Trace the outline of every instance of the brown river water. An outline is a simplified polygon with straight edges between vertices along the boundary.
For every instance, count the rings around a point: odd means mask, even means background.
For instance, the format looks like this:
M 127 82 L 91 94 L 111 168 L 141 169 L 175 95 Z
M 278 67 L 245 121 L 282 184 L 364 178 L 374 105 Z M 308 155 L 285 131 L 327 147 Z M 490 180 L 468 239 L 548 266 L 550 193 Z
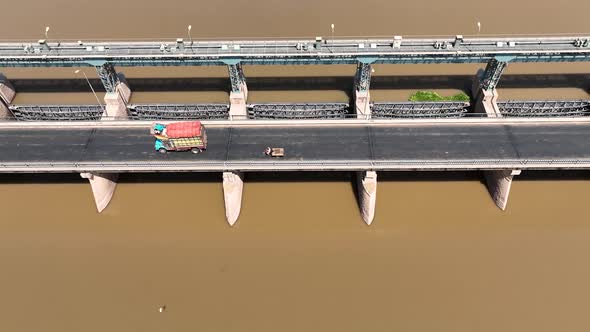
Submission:
M 277 175 L 247 174 L 241 217 L 233 229 L 225 222 L 220 174 L 194 175 L 123 175 L 109 208 L 97 215 L 89 185 L 75 176 L 0 176 L 0 331 L 520 331 L 589 331 L 590 218 L 588 173 L 524 173 L 514 179 L 507 211 L 502 212 L 493 204 L 478 173 L 380 173 L 376 218 L 371 228 L 362 222 L 348 173 Z M 22 0 L 3 6 L 0 39 L 41 39 L 46 25 L 50 26 L 49 39 L 186 38 L 186 26 L 192 24 L 192 38 L 330 36 L 331 23 L 335 23 L 335 37 L 367 35 L 477 35 L 476 21 L 481 21 L 482 34 L 541 34 L 590 33 L 588 1 L 406 1 L 244 1 L 136 0 L 116 1 Z M 502 99 L 588 99 L 590 64 L 530 64 L 509 66 L 498 89 Z M 443 95 L 463 90 L 480 65 L 412 65 L 408 66 L 376 66 L 372 95 L 375 100 L 405 100 L 424 80 Z M 346 88 L 314 89 L 251 89 L 250 101 L 347 101 Z M 348 66 L 245 68 L 248 79 L 271 77 L 326 77 L 351 79 L 355 68 Z M 227 92 L 219 91 L 136 91 L 131 102 L 227 102 Z M 227 77 L 226 68 L 122 68 L 128 79 Z M 96 99 L 89 92 L 24 92 L 18 94 L 15 103 L 93 103 Z M 9 79 L 74 78 L 73 69 L 1 69 Z M 412 76 L 408 83 L 398 85 L 396 78 Z

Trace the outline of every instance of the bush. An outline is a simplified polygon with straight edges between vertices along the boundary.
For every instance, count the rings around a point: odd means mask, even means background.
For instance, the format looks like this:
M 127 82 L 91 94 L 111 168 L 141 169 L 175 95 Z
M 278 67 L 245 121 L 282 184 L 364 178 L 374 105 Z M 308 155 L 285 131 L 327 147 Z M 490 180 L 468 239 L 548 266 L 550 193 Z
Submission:
M 409 101 L 422 102 L 450 101 L 469 101 L 470 97 L 466 94 L 462 92 L 452 96 L 444 97 L 437 93 L 432 91 L 418 91 L 410 96 Z

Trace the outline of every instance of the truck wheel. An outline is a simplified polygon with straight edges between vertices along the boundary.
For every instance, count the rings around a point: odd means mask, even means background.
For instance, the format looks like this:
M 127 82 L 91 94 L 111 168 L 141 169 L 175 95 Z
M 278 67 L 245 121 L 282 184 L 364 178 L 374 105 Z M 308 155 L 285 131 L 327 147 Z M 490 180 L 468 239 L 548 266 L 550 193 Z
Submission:
M 164 148 L 161 148 L 157 151 L 162 154 L 166 154 L 167 152 L 168 151 Z
M 197 148 L 192 148 L 191 151 L 193 154 L 197 154 L 201 152 L 201 150 Z

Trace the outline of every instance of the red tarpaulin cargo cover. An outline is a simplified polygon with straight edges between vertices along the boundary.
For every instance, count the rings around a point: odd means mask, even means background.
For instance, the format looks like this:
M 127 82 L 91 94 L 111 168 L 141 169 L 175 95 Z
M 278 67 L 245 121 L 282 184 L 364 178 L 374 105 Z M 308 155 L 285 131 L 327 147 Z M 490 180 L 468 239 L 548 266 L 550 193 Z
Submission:
M 166 136 L 170 138 L 185 138 L 201 136 L 201 121 L 192 121 L 190 122 L 183 122 L 173 123 L 166 126 Z

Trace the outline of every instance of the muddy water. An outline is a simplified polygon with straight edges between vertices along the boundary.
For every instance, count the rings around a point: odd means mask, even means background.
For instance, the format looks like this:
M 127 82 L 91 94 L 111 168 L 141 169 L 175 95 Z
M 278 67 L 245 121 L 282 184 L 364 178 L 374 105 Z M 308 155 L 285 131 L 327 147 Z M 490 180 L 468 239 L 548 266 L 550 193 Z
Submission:
M 296 182 L 262 181 L 251 176 L 245 187 L 242 215 L 235 229 L 225 225 L 219 176 L 181 181 L 157 177 L 144 184 L 139 177 L 124 176 L 110 206 L 101 216 L 95 213 L 89 186 L 78 180 L 59 179 L 45 183 L 47 179 L 2 178 L 0 189 L 0 330 L 5 331 L 332 331 L 431 331 L 586 331 L 590 326 L 588 315 L 590 230 L 588 173 L 578 173 L 575 177 L 550 180 L 522 175 L 514 183 L 507 212 L 495 208 L 476 173 L 427 177 L 415 174 L 392 177 L 379 183 L 377 213 L 372 228 L 362 224 L 348 177 L 321 176 Z M 589 1 L 535 2 L 501 0 L 491 3 L 469 1 L 400 3 L 371 0 L 364 3 L 308 0 L 279 3 L 267 0 L 252 2 L 234 1 L 196 2 L 187 0 L 157 1 L 46 1 L 20 0 L 5 10 L 0 26 L 0 39 L 41 38 L 46 24 L 51 26 L 50 39 L 184 37 L 186 26 L 191 23 L 193 37 L 328 36 L 330 23 L 336 23 L 335 35 L 432 35 L 477 34 L 475 22 L 482 21 L 482 34 L 588 32 L 587 16 Z M 545 89 L 530 89 L 530 80 L 500 90 L 501 98 L 587 98 L 587 84 L 552 88 L 560 80 L 543 77 Z M 316 91 L 296 90 L 251 91 L 251 101 L 346 101 L 348 92 L 338 89 Z M 447 66 L 376 66 L 375 77 L 473 75 L 479 66 L 451 65 Z M 247 77 L 351 77 L 353 67 L 246 68 Z M 133 102 L 174 101 L 227 101 L 225 91 L 136 92 Z M 126 68 L 128 78 L 163 77 L 226 77 L 224 68 L 168 68 L 164 70 Z M 534 73 L 559 74 L 590 73 L 588 64 L 544 65 L 511 65 L 504 76 Z M 16 102 L 93 103 L 95 98 L 89 93 L 33 93 L 19 93 Z M 1 70 L 10 78 L 73 78 L 73 69 Z M 376 100 L 404 100 L 416 88 L 413 82 L 394 89 L 384 82 L 371 93 Z M 462 90 L 466 82 L 460 80 L 432 86 L 445 95 Z

